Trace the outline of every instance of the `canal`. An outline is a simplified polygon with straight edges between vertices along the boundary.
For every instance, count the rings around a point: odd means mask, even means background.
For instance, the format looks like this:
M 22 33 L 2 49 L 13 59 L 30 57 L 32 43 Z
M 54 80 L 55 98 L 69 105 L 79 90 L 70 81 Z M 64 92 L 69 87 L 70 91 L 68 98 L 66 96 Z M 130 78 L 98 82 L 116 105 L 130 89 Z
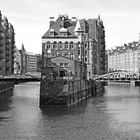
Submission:
M 140 138 L 140 87 L 135 87 L 129 84 L 115 83 L 111 83 L 105 87 L 105 92 L 102 97 L 90 98 L 88 100 L 84 101 L 77 105 L 70 108 L 58 107 L 49 107 L 45 109 L 39 109 L 39 82 L 31 82 L 29 83 L 23 83 L 15 86 L 14 90 L 8 92 L 4 95 L 0 95 L 0 140 L 139 140 Z

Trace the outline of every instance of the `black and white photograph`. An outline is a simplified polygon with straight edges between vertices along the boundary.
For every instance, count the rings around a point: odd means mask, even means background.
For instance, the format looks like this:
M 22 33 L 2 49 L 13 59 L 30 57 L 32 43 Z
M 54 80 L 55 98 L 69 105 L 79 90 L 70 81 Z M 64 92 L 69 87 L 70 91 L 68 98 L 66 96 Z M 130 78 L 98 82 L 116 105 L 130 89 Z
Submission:
M 140 18 L 140 0 L 22 0 L 0 0 L 0 140 L 140 140 Z

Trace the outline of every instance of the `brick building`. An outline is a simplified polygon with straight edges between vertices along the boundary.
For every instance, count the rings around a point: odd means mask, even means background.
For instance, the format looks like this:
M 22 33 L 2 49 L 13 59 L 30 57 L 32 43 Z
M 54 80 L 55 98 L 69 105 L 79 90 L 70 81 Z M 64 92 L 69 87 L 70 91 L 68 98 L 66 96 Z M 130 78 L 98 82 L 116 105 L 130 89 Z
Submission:
M 20 74 L 21 72 L 21 56 L 20 52 L 16 46 L 15 45 L 14 54 L 14 74 Z
M 2 18 L 2 15 L 0 10 L 0 75 L 9 75 L 14 73 L 14 54 L 15 40 L 15 36 L 14 29 L 12 24 L 8 22 L 8 19 L 6 17 Z
M 37 72 L 41 72 L 42 62 L 42 55 L 40 54 L 35 54 L 35 55 L 37 58 Z
M 64 59 L 64 57 L 72 60 L 81 62 L 82 65 L 85 64 L 87 65 L 86 74 L 87 78 L 89 78 L 97 74 L 101 74 L 105 73 L 105 35 L 103 23 L 100 19 L 100 17 L 97 19 L 89 19 L 87 20 L 83 19 L 79 20 L 75 17 L 70 18 L 66 15 L 60 15 L 55 21 L 54 17 L 50 17 L 50 26 L 47 32 L 43 35 L 42 40 L 42 51 L 43 57 L 50 58 L 54 59 L 53 58 L 57 56 L 62 56 Z
M 28 53 L 27 56 L 27 72 L 37 72 L 37 56 L 30 53 Z
M 139 42 L 134 42 L 126 44 L 125 44 L 122 46 L 118 46 L 113 49 L 109 50 L 108 50 L 107 54 L 108 58 L 108 70 L 109 72 L 114 71 L 126 71 L 140 73 L 140 49 L 139 51 L 140 46 Z

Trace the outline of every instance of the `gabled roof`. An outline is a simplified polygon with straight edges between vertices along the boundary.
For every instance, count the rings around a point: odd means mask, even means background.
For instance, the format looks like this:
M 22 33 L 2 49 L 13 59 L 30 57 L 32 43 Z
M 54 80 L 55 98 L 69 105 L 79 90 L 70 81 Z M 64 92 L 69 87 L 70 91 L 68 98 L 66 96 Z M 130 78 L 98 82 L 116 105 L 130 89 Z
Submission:
M 22 42 L 22 45 L 20 51 L 21 52 L 25 52 L 23 53 L 27 54 L 27 51 L 26 51 L 24 46 Z
M 65 38 L 77 38 L 77 37 L 74 32 L 75 27 L 75 23 L 73 22 L 72 21 L 72 20 L 67 17 L 63 17 L 63 19 L 60 15 L 54 23 L 42 37 L 43 38 L 58 38 L 58 37 L 62 38 L 64 37 L 60 36 L 59 37 L 61 29 L 65 30 L 63 29 L 67 30 L 68 36 L 65 36 Z M 49 32 L 51 32 L 49 31 L 53 29 L 54 30 L 55 36 L 50 36 Z

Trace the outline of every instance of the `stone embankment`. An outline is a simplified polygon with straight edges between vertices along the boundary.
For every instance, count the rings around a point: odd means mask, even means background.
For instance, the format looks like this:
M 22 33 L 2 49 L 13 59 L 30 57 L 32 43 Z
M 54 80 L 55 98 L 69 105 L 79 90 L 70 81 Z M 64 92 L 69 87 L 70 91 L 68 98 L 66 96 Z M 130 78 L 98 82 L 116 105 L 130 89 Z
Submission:
M 102 82 L 96 82 L 92 80 L 84 80 L 80 79 L 68 80 L 58 79 L 60 80 L 51 80 L 53 81 L 47 80 L 43 80 L 42 78 L 40 88 L 40 108 L 41 106 L 52 105 L 59 105 L 70 106 L 73 104 L 75 104 L 85 99 L 86 99 L 91 96 L 96 96 L 103 93 L 104 91 L 104 84 L 103 86 Z

